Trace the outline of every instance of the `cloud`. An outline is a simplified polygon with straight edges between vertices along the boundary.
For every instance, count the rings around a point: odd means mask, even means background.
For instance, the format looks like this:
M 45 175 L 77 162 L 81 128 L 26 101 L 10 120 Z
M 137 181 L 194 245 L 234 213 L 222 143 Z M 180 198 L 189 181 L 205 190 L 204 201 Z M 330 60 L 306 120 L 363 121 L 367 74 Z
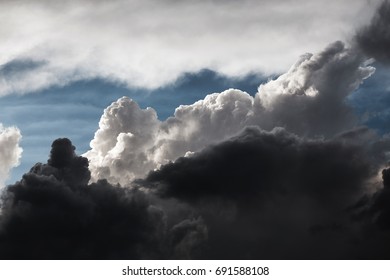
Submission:
M 3 187 L 5 180 L 8 178 L 10 170 L 14 167 L 18 166 L 20 162 L 20 158 L 22 153 L 22 149 L 19 145 L 21 138 L 21 134 L 19 130 L 15 127 L 4 127 L 0 122 L 0 159 L 1 157 L 0 166 L 0 187 Z
M 53 142 L 49 160 L 46 164 L 38 163 L 18 182 L 5 188 L 2 198 L 0 217 L 0 259 L 254 259 L 301 259 L 388 258 L 386 232 L 379 220 L 375 220 L 379 211 L 379 217 L 387 215 L 388 196 L 383 195 L 388 186 L 388 170 L 384 171 L 384 187 L 378 191 L 371 189 L 370 183 L 383 159 L 379 157 L 372 161 L 375 139 L 367 140 L 366 130 L 358 130 L 329 139 L 305 139 L 279 128 L 267 132 L 252 126 L 236 136 L 164 166 L 128 187 L 109 184 L 105 179 L 88 185 L 90 175 L 87 158 L 75 155 L 73 144 L 67 139 L 58 139 Z
M 365 0 L 345 1 L 294 1 L 264 1 L 246 0 L 239 3 L 232 1 L 162 1 L 115 0 L 108 3 L 104 1 L 23 1 L 1 1 L 0 13 L 3 23 L 0 28 L 1 54 L 0 64 L 4 68 L 19 63 L 18 71 L 0 75 L 0 95 L 36 91 L 55 85 L 61 86 L 74 81 L 97 78 L 107 79 L 131 87 L 157 88 L 173 82 L 185 72 L 195 72 L 207 68 L 229 76 L 242 76 L 252 72 L 275 73 L 284 72 L 297 56 L 308 49 L 319 51 L 322 46 L 335 39 L 347 39 L 345 34 L 351 34 L 353 29 L 369 20 L 376 5 L 369 5 Z M 35 63 L 36 67 L 25 66 L 25 61 Z
M 362 50 L 365 53 L 369 56 L 374 58 L 378 61 L 386 64 L 390 64 L 390 51 L 389 53 L 390 45 L 390 1 L 384 0 L 381 4 L 377 9 L 375 14 L 371 21 L 371 23 L 363 28 L 357 32 L 356 39 L 358 45 Z
M 0 259 L 160 259 L 201 257 L 201 250 L 208 238 L 207 227 L 201 217 L 192 215 L 190 206 L 167 200 L 162 200 L 143 188 L 114 186 L 103 180 L 88 185 L 90 175 L 87 158 L 75 155 L 75 148 L 68 138 L 60 138 L 53 142 L 50 157 L 46 164 L 38 163 L 15 184 L 7 186 L 2 194 L 0 208 Z
M 74 148 L 68 139 L 58 139 L 53 142 L 50 158 L 47 164 L 38 163 L 18 182 L 7 187 L 2 198 L 2 210 L 0 218 L 0 259 L 118 259 L 141 258 L 154 258 L 157 251 L 161 255 L 158 249 L 160 233 L 163 228 L 162 213 L 150 207 L 145 195 L 137 191 L 110 185 L 104 180 L 87 186 L 90 176 L 87 159 L 74 154 Z
M 202 259 L 339 259 L 378 258 L 388 257 L 386 233 L 376 229 L 375 223 L 370 222 L 375 213 L 371 213 L 361 221 L 354 218 L 360 211 L 351 210 L 362 197 L 369 197 L 372 189 L 366 185 L 376 173 L 380 160 L 373 164 L 370 160 L 371 151 L 364 145 L 349 141 L 347 134 L 328 140 L 313 140 L 301 138 L 280 128 L 266 132 L 254 127 L 248 128 L 239 135 L 221 143 L 207 148 L 189 157 L 183 157 L 152 172 L 145 179 L 136 182 L 163 197 L 189 203 L 200 214 L 207 228 L 208 236 Z M 381 204 L 388 205 L 387 196 Z
M 314 196 L 324 199 L 324 193 L 332 193 L 331 187 L 341 192 L 343 188 L 360 186 L 363 178 L 369 177 L 369 167 L 365 162 L 365 158 L 356 147 L 349 145 L 343 145 L 343 141 L 332 140 L 304 140 L 292 134 L 281 128 L 276 128 L 270 132 L 263 131 L 256 127 L 249 127 L 239 135 L 187 157 L 182 157 L 172 163 L 163 166 L 158 170 L 151 172 L 145 180 L 149 182 L 158 182 L 158 193 L 163 196 L 174 197 L 187 201 L 194 202 L 206 197 L 214 196 L 235 200 L 253 200 L 259 202 L 267 192 L 289 192 L 297 194 L 301 192 L 313 192 Z
M 240 132 L 245 126 L 254 125 L 269 130 L 279 126 L 284 127 L 294 133 L 304 136 L 320 136 L 328 138 L 359 125 L 352 111 L 345 103 L 345 98 L 359 86 L 365 78 L 369 77 L 374 71 L 373 67 L 363 65 L 364 59 L 353 49 L 347 48 L 342 42 L 335 42 L 319 53 L 305 55 L 283 75 L 260 86 L 257 94 L 253 97 L 243 91 L 232 89 L 219 93 L 211 94 L 191 105 L 182 105 L 176 108 L 174 116 L 160 122 L 152 108 L 142 109 L 131 99 L 124 97 L 113 103 L 105 110 L 94 138 L 91 143 L 91 150 L 84 154 L 89 159 L 93 180 L 105 178 L 111 182 L 125 185 L 132 180 L 144 176 L 147 172 L 187 154 L 201 150 L 211 144 L 225 140 Z

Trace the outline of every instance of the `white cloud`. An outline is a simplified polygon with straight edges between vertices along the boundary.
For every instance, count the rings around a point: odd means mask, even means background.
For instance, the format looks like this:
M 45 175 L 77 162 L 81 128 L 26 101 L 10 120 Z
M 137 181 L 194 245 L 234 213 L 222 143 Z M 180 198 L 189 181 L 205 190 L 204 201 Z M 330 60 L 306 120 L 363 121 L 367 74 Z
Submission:
M 261 71 L 265 73 L 283 72 L 292 64 L 296 57 L 307 50 L 318 51 L 327 43 L 339 39 L 347 39 L 357 27 L 369 20 L 379 0 L 354 0 L 342 1 L 334 0 L 258 1 L 254 0 L 236 1 L 213 1 L 209 0 L 195 1 L 154 0 L 74 1 L 20 1 L 1 1 L 0 6 L 0 41 L 0 65 L 6 65 L 15 61 L 27 61 L 43 62 L 41 66 L 27 71 L 16 71 L 0 76 L 0 96 L 14 92 L 21 93 L 37 90 L 53 85 L 62 85 L 75 80 L 99 77 L 122 83 L 126 85 L 153 88 L 172 82 L 182 73 L 208 68 L 227 75 L 240 76 L 252 71 Z
M 15 127 L 4 127 L 0 122 L 0 187 L 3 187 L 5 181 L 8 177 L 10 170 L 14 167 L 18 166 L 20 162 L 20 158 L 22 153 L 22 149 L 19 145 L 21 138 L 21 134 L 19 130 Z
M 363 80 L 373 73 L 374 67 L 364 66 L 364 59 L 339 41 L 330 45 L 323 51 L 314 55 L 305 55 L 285 74 L 259 87 L 259 92 L 253 97 L 243 91 L 232 89 L 219 93 L 214 93 L 191 105 L 179 106 L 175 111 L 174 116 L 162 122 L 157 119 L 156 113 L 152 108 L 142 109 L 133 101 L 125 97 L 121 98 L 106 109 L 100 121 L 99 128 L 91 145 L 92 149 L 85 154 L 89 159 L 93 179 L 107 178 L 111 182 L 125 184 L 138 177 L 144 176 L 151 170 L 185 155 L 189 156 L 207 146 L 224 140 L 238 133 L 246 126 L 253 125 L 270 130 L 278 126 L 285 127 L 290 131 L 303 136 L 313 136 L 332 137 L 346 129 L 354 128 L 353 115 L 344 102 L 345 97 L 358 87 Z

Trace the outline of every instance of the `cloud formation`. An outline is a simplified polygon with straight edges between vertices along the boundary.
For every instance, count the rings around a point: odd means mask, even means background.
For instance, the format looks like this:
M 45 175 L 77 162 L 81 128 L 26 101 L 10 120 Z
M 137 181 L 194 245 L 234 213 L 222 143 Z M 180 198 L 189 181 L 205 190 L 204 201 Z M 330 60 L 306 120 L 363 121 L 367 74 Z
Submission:
M 190 204 L 202 217 L 207 227 L 209 237 L 203 258 L 230 259 L 332 259 L 381 258 L 390 255 L 382 248 L 390 245 L 384 236 L 373 248 L 366 246 L 376 240 L 377 230 L 370 220 L 375 215 L 371 213 L 363 220 L 354 220 L 359 211 L 351 210 L 364 196 L 368 196 L 372 190 L 366 186 L 370 179 L 375 176 L 378 165 L 372 165 L 369 159 L 371 152 L 363 145 L 351 142 L 346 135 L 329 140 L 312 140 L 301 138 L 280 128 L 266 132 L 253 127 L 248 128 L 239 135 L 217 145 L 209 147 L 189 157 L 181 158 L 149 174 L 145 180 L 139 180 L 138 184 L 145 186 L 164 198 L 176 199 Z
M 356 36 L 356 40 L 361 50 L 369 56 L 374 58 L 378 61 L 386 64 L 390 64 L 390 1 L 384 0 L 378 8 L 370 24 L 364 27 L 358 32 Z
M 3 189 L 0 207 L 0 259 L 374 259 L 390 257 L 390 244 L 388 236 L 390 169 L 385 168 L 390 148 L 389 136 L 382 137 L 365 127 L 361 127 L 344 99 L 375 71 L 360 51 L 337 41 L 316 54 L 305 54 L 284 74 L 260 86 L 254 96 L 236 89 L 211 94 L 193 104 L 179 106 L 172 117 L 160 122 L 153 108 L 141 109 L 135 101 L 124 96 L 105 109 L 89 151 L 83 156 L 78 156 L 70 140 L 63 137 L 54 141 L 47 164 L 38 163 L 16 183 Z M 53 1 L 15 6 L 13 0 L 0 4 L 10 9 L 13 16 L 27 14 L 25 21 L 36 23 L 27 26 L 10 17 L 4 19 L 14 29 L 39 31 L 42 35 L 4 55 L 0 72 L 0 94 L 23 91 L 27 84 L 33 81 L 31 72 L 37 73 L 36 82 L 28 88 L 33 91 L 54 84 L 95 77 L 107 78 L 133 86 L 157 86 L 173 80 L 182 72 L 207 67 L 233 75 L 252 70 L 254 53 L 240 47 L 240 43 L 224 45 L 225 52 L 213 47 L 211 34 L 221 34 L 217 42 L 227 42 L 232 31 L 239 32 L 245 40 L 253 31 L 242 31 L 260 18 L 262 27 L 280 23 L 267 9 L 284 8 L 287 2 L 281 0 L 278 5 L 262 2 L 261 10 L 252 9 L 252 0 L 241 2 L 227 1 L 174 2 L 175 9 L 166 4 L 170 1 L 118 2 L 90 1 L 61 3 Z M 4 174 L 18 162 L 20 133 L 17 129 L 0 127 L 0 143 L 4 153 Z M 7 32 L 1 33 L 8 45 L 29 37 L 17 36 L 10 38 Z M 309 10 L 329 12 L 319 8 L 328 1 L 309 5 Z M 199 46 L 194 35 L 205 36 L 207 44 Z M 379 11 L 371 26 L 381 24 L 383 16 Z M 191 30 L 178 30 L 172 33 L 171 26 L 185 26 Z M 236 53 L 242 66 L 237 67 L 231 53 Z M 151 5 L 158 11 L 154 17 L 148 17 Z M 191 34 L 189 41 L 177 41 L 184 34 Z M 199 16 L 206 7 L 211 19 Z M 187 52 L 200 59 L 192 64 Z M 123 44 L 111 44 L 120 37 L 124 37 Z M 244 25 L 235 25 L 244 13 Z M 64 36 L 68 34 L 67 48 L 63 50 Z M 358 7 L 344 0 L 349 10 Z M 203 32 L 209 20 L 211 33 Z M 157 42 L 154 35 L 166 30 Z M 211 9 L 216 2 L 220 3 L 219 10 Z M 63 32 L 52 32 L 59 26 L 63 26 Z M 307 10 L 296 4 L 296 12 Z M 59 8 L 64 12 L 52 17 Z M 156 46 L 161 46 L 161 52 L 154 52 Z M 153 64 L 147 59 L 153 53 Z M 170 52 L 175 53 L 174 60 L 169 57 Z M 122 46 L 131 46 L 125 53 Z M 297 37 L 298 32 L 286 33 Z M 281 24 L 289 30 L 292 25 Z M 382 179 L 377 175 L 382 168 Z M 140 16 L 151 21 L 138 20 Z M 297 22 L 294 14 L 292 24 Z
M 371 189 L 370 181 L 374 176 L 381 161 L 377 158 L 374 165 L 371 160 L 372 150 L 344 134 L 330 140 L 301 138 L 279 127 L 268 133 L 255 127 L 251 127 L 234 137 L 187 157 L 183 157 L 152 172 L 144 179 L 135 181 L 130 187 L 114 186 L 103 180 L 87 185 L 90 176 L 87 159 L 76 155 L 72 143 L 67 139 L 55 139 L 47 164 L 38 163 L 18 182 L 7 187 L 3 194 L 0 215 L 0 259 L 233 259 L 364 259 L 389 258 L 389 245 L 386 235 L 388 209 L 388 169 L 383 172 L 384 187 L 378 191 Z M 363 134 L 357 131 L 351 133 Z
M 35 91 L 55 85 L 61 86 L 77 80 L 100 78 L 130 86 L 156 88 L 172 82 L 185 72 L 195 72 L 207 68 L 229 76 L 241 76 L 251 72 L 274 73 L 284 72 L 296 57 L 308 49 L 318 51 L 326 44 L 336 39 L 347 39 L 344 34 L 351 34 L 354 29 L 368 20 L 374 11 L 375 5 L 369 5 L 366 0 L 341 1 L 333 0 L 305 1 L 265 1 L 247 0 L 238 2 L 205 0 L 193 2 L 189 1 L 118 0 L 112 1 L 34 1 L 21 0 L 17 1 L 0 1 L 0 15 L 3 23 L 0 28 L 1 51 L 0 66 L 0 96 L 13 93 L 23 93 Z
M 150 208 L 144 195 L 137 191 L 110 185 L 104 180 L 87 186 L 90 176 L 87 159 L 74 154 L 74 148 L 68 139 L 58 139 L 53 142 L 50 158 L 47 164 L 37 163 L 18 183 L 8 186 L 2 197 L 2 211 L 0 217 L 0 259 L 110 259 L 153 258 L 157 256 L 150 255 L 154 250 L 158 253 L 158 232 L 163 223 L 161 213 Z
M 245 126 L 252 125 L 268 130 L 278 126 L 283 127 L 294 133 L 303 136 L 329 137 L 358 125 L 353 112 L 345 103 L 345 98 L 359 86 L 365 78 L 369 77 L 374 71 L 373 67 L 363 65 L 364 59 L 353 49 L 347 48 L 342 42 L 335 42 L 317 54 L 306 54 L 283 75 L 260 86 L 257 94 L 253 97 L 243 91 L 232 89 L 209 95 L 191 105 L 180 105 L 173 116 L 164 121 L 158 120 L 156 113 L 152 108 L 142 109 L 131 99 L 124 97 L 113 103 L 105 110 L 94 138 L 91 143 L 91 150 L 84 155 L 89 159 L 93 180 L 105 178 L 114 183 L 128 184 L 131 180 L 145 176 L 147 172 L 187 154 L 199 151 L 211 144 L 225 140 L 240 132 Z
M 19 165 L 22 152 L 22 148 L 19 145 L 21 138 L 21 134 L 19 130 L 15 127 L 4 127 L 0 122 L 0 187 L 3 187 L 6 179 L 8 178 L 9 173 L 12 168 Z

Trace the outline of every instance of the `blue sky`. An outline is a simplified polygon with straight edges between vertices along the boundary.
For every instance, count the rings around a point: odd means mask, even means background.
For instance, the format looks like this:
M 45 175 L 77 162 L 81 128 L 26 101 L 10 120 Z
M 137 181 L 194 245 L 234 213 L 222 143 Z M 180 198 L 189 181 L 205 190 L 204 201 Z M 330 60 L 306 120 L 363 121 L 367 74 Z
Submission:
M 355 110 L 358 115 L 359 115 L 361 123 L 376 130 L 381 134 L 385 134 L 390 133 L 390 67 L 375 63 L 376 72 L 359 87 L 354 94 L 349 97 L 348 101 Z

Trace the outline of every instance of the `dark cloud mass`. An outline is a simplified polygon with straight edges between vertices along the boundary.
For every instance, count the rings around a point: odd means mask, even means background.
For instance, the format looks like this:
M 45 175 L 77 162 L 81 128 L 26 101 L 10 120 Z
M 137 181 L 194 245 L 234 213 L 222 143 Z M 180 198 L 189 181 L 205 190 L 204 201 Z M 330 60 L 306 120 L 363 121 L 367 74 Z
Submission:
M 371 149 L 355 140 L 348 142 L 348 134 L 329 140 L 306 140 L 279 128 L 267 133 L 256 127 L 250 127 L 237 136 L 166 165 L 129 187 L 114 186 L 103 180 L 88 185 L 90 174 L 87 160 L 75 154 L 73 144 L 67 139 L 57 139 L 53 143 L 48 164 L 37 163 L 20 181 L 7 187 L 3 194 L 0 222 L 0 259 L 183 259 L 244 259 L 248 258 L 269 259 L 305 259 L 376 258 L 389 257 L 388 228 L 389 170 L 383 170 L 384 187 L 371 196 L 366 186 L 379 166 L 374 166 L 367 154 Z
M 157 212 L 150 209 L 145 196 L 135 190 L 131 190 L 117 186 L 113 186 L 104 181 L 87 185 L 90 178 L 87 159 L 75 155 L 74 148 L 68 139 L 58 139 L 52 145 L 51 156 L 47 164 L 36 164 L 29 173 L 25 174 L 20 182 L 8 187 L 3 196 L 0 224 L 0 258 L 5 259 L 95 259 L 152 258 L 150 247 L 157 252 L 159 247 L 154 243 L 159 239 L 157 235 L 162 217 Z
M 378 8 L 374 17 L 369 25 L 363 28 L 358 32 L 356 36 L 356 40 L 361 49 L 369 56 L 374 58 L 379 61 L 383 63 L 390 64 L 390 1 L 384 0 Z
M 253 200 L 257 203 L 262 196 L 268 193 L 283 193 L 287 194 L 293 192 L 312 193 L 322 198 L 328 193 L 332 193 L 331 189 L 344 192 L 349 188 L 356 188 L 369 174 L 369 167 L 366 162 L 362 160 L 363 156 L 359 150 L 353 146 L 344 145 L 335 141 L 305 141 L 281 128 L 276 128 L 270 133 L 259 130 L 256 126 L 247 129 L 240 135 L 218 145 L 206 149 L 193 157 L 181 158 L 175 162 L 164 166 L 159 170 L 151 173 L 146 180 L 150 182 L 158 182 L 159 192 L 162 196 L 175 197 L 188 201 L 196 201 L 208 196 L 214 196 L 237 200 Z
M 367 191 L 365 187 L 367 182 L 375 173 L 365 149 L 360 144 L 348 142 L 348 135 L 340 136 L 332 140 L 304 140 L 282 129 L 275 129 L 271 132 L 265 132 L 255 128 L 248 128 L 240 135 L 218 145 L 210 147 L 191 157 L 180 159 L 153 172 L 141 183 L 151 188 L 162 197 L 175 198 L 188 203 L 201 214 L 208 228 L 209 241 L 203 257 L 210 258 L 300 259 L 381 258 L 385 252 L 380 246 L 367 248 L 373 225 L 369 222 L 363 231 L 363 220 L 354 218 L 361 210 L 348 210 L 360 200 Z M 365 221 L 371 220 L 372 214 L 365 216 Z M 381 246 L 389 245 L 385 242 Z

